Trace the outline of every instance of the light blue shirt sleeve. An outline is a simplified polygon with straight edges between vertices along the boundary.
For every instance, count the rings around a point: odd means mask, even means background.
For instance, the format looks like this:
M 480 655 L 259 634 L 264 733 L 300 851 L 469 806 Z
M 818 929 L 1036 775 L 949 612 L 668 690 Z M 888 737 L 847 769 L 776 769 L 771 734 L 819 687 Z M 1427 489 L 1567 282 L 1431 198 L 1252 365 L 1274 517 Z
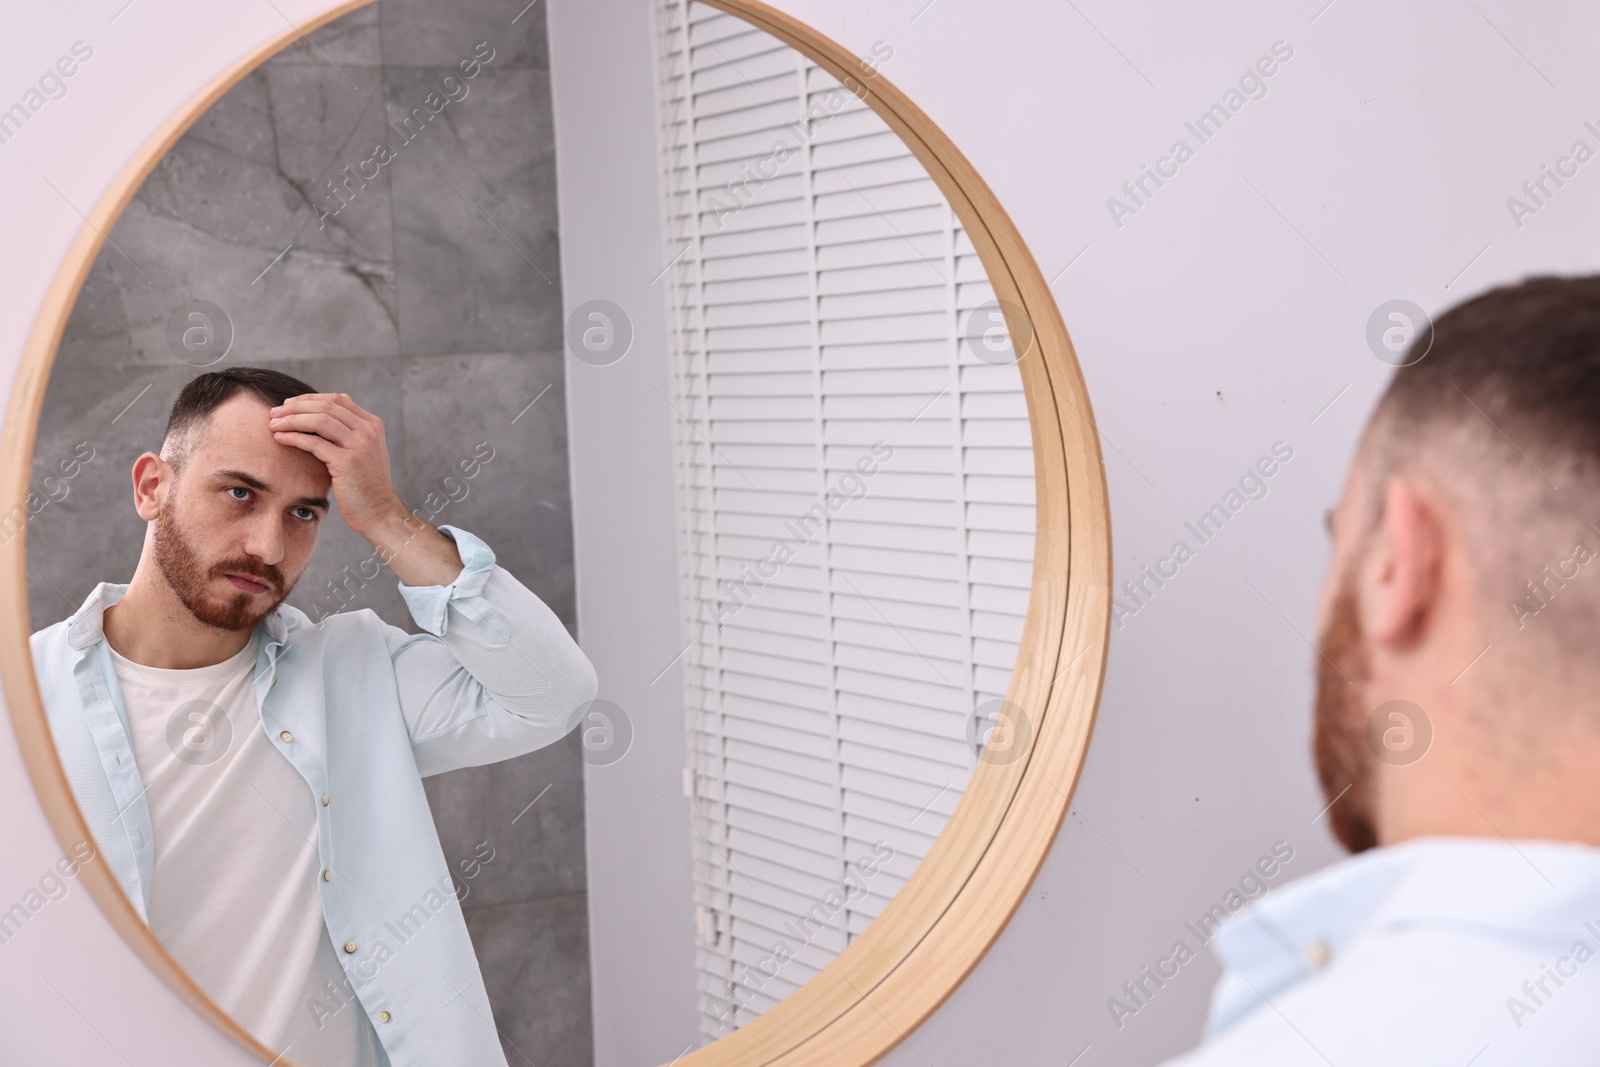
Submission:
M 557 742 L 575 726 L 598 689 L 594 668 L 552 610 L 495 561 L 495 554 L 481 538 L 455 526 L 438 527 L 456 543 L 464 568 L 449 585 L 410 586 L 401 581 L 398 588 L 422 634 L 412 635 L 391 627 L 388 638 L 404 716 L 422 776 L 504 760 Z

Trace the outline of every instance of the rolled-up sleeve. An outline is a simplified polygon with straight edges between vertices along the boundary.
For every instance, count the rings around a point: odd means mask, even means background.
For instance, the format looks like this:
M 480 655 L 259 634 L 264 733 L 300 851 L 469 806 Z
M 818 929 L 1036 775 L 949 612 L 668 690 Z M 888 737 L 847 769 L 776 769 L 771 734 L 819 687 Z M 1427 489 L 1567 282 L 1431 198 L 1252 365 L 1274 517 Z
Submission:
M 420 774 L 424 777 L 453 769 L 501 761 L 549 745 L 569 733 L 598 689 L 592 665 L 551 609 L 495 561 L 494 553 L 482 539 L 458 527 L 443 525 L 438 528 L 456 543 L 464 570 L 448 585 L 398 587 L 415 621 L 426 633 L 412 635 L 391 626 L 388 638 L 402 708 Z

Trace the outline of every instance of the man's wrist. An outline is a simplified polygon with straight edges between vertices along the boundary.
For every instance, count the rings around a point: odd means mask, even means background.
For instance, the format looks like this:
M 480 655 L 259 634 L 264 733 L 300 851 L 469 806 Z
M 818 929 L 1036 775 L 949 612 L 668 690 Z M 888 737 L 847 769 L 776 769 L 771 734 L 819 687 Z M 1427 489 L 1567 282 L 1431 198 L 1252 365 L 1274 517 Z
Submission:
M 367 531 L 360 531 L 371 540 L 375 534 L 389 540 L 407 540 L 430 528 L 429 524 L 414 513 L 412 509 L 398 495 L 393 502 L 381 515 L 377 522 Z
M 419 517 L 398 497 L 395 504 L 382 519 L 363 533 L 402 582 L 409 586 L 449 585 L 465 568 L 454 541 L 438 529 Z

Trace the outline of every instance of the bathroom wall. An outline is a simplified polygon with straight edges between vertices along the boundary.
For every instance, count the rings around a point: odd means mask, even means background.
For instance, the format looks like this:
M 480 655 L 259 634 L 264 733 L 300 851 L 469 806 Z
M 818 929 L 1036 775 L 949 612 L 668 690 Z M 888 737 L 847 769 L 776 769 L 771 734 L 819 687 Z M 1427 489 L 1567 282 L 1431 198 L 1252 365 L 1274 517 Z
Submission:
M 157 449 L 168 410 L 182 384 L 204 369 L 263 364 L 294 374 L 320 391 L 343 391 L 384 420 L 395 484 L 412 507 L 483 537 L 504 565 L 575 628 L 554 167 L 544 9 L 519 17 L 483 0 L 386 0 L 342 17 L 272 59 L 220 98 L 159 164 L 108 237 L 66 331 L 48 391 L 35 455 L 33 484 L 84 441 L 95 456 L 28 526 L 28 605 L 34 629 L 69 615 L 99 581 L 127 582 L 137 563 L 146 526 L 131 509 L 130 467 L 141 451 Z M 471 877 L 463 905 L 510 1061 L 522 1062 L 516 1047 L 545 1067 L 591 1063 L 582 769 L 563 744 L 495 765 L 425 779 L 446 856 L 455 864 L 492 848 L 494 857 Z M 369 607 L 390 624 L 418 633 L 387 568 L 368 582 L 358 573 L 373 547 L 335 518 L 325 522 L 314 557 L 288 600 L 311 616 Z M 441 87 L 442 77 L 465 59 L 476 74 Z M 192 301 L 208 301 L 210 325 L 187 317 Z M 473 478 L 461 478 L 457 463 L 486 456 Z M 380 139 L 391 145 L 392 158 L 374 157 Z

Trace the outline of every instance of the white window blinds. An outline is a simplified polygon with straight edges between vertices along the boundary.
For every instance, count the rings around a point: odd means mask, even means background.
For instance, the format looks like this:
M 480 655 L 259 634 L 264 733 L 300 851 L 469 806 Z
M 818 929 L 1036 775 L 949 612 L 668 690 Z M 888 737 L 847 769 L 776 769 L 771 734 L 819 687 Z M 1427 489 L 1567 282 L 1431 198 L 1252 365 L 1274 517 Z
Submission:
M 968 735 L 975 709 L 1005 694 L 1026 610 L 1034 550 L 1034 478 L 1026 410 L 1017 366 L 964 340 L 999 319 L 982 264 L 933 180 L 877 115 L 798 52 L 738 19 L 683 0 L 658 5 L 669 300 L 674 346 L 670 401 L 680 414 L 676 438 L 689 766 L 684 775 L 692 811 L 702 1037 L 709 1042 L 754 1017 L 806 982 L 871 922 L 933 845 L 977 765 Z M 890 46 L 867 58 L 893 66 Z

